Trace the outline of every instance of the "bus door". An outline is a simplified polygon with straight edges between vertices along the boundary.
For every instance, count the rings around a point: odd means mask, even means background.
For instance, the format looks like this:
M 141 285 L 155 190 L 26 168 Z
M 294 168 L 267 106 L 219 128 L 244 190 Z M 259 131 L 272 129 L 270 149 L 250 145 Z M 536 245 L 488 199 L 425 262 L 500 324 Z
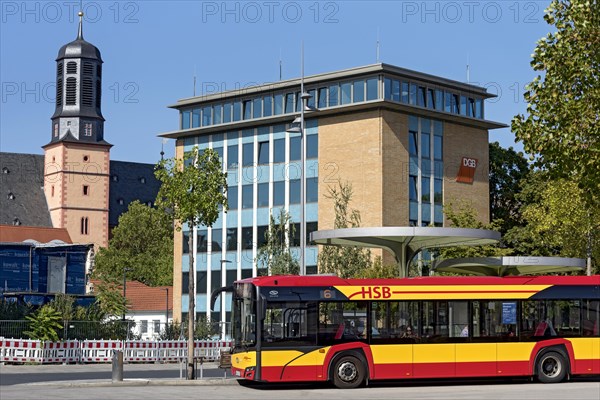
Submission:
M 461 377 L 490 376 L 495 376 L 497 369 L 497 345 L 493 336 L 489 334 L 494 313 L 499 307 L 496 302 L 480 301 L 474 301 L 470 303 L 472 308 L 470 314 L 467 308 L 468 302 L 454 302 L 452 311 L 453 323 L 452 334 L 457 342 L 456 347 L 456 376 Z M 468 319 L 468 315 L 472 316 L 470 325 Z
M 317 380 L 317 372 L 321 370 L 322 361 L 318 359 L 324 357 L 318 351 L 316 340 L 317 312 L 316 303 L 309 303 L 289 301 L 267 302 L 263 326 L 261 348 L 262 379 L 270 382 L 281 381 L 306 381 Z
M 445 301 L 425 301 L 421 303 L 421 310 L 420 335 L 417 341 L 413 348 L 413 364 L 414 377 L 419 378 L 432 378 L 451 377 L 455 376 L 456 352 L 456 344 L 452 342 L 450 337 L 449 318 L 449 302 Z

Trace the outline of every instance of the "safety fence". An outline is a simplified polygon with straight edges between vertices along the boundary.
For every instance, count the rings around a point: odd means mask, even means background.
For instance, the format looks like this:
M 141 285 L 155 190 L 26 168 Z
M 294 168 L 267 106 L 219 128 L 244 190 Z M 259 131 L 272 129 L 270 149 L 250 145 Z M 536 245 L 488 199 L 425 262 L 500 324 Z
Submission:
M 188 354 L 187 342 L 183 340 L 162 341 L 106 340 L 77 340 L 57 342 L 42 342 L 38 340 L 14 339 L 0 338 L 0 362 L 7 363 L 106 363 L 111 362 L 115 351 L 123 351 L 124 362 L 134 363 L 161 362 L 179 362 L 186 359 Z M 206 361 L 218 361 L 221 351 L 230 348 L 232 343 L 228 341 L 216 340 L 196 340 L 194 344 L 194 358 Z

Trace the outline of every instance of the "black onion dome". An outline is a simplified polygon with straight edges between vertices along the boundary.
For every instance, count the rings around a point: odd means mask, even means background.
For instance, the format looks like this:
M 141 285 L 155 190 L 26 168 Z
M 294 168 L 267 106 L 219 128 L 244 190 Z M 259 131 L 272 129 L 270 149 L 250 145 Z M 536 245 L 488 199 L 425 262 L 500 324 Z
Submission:
M 82 39 L 78 39 L 65 45 L 60 48 L 56 61 L 66 58 L 79 58 L 94 59 L 102 62 L 101 55 L 100 51 L 95 46 L 88 42 Z

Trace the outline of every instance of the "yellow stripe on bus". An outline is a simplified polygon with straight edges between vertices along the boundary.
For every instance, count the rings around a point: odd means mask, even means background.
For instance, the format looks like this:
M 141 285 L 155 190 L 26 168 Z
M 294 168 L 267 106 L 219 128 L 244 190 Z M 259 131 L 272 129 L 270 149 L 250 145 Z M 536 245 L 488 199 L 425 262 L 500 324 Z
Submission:
M 456 299 L 471 299 L 475 298 L 496 299 L 526 299 L 552 285 L 423 285 L 389 286 L 365 285 L 367 286 L 336 286 L 336 289 L 343 293 L 347 297 L 352 300 L 400 300 L 413 299 L 417 300 Z
M 531 353 L 533 349 L 537 342 L 525 342 L 521 343 L 497 343 L 497 361 L 529 361 Z
M 371 345 L 371 349 L 374 363 L 377 364 L 412 363 L 412 344 L 406 344 L 404 345 Z
M 568 339 L 571 343 L 573 347 L 574 359 L 600 359 L 600 338 L 596 337 L 583 337 L 581 338 L 570 338 Z

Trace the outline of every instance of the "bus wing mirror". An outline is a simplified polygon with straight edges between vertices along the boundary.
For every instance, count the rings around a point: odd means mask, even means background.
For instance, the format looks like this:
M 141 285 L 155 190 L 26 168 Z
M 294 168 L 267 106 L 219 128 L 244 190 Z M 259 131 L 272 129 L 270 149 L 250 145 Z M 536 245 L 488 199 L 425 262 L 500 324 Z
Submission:
M 226 287 L 222 287 L 218 289 L 215 289 L 211 294 L 211 300 L 210 307 L 211 311 L 214 311 L 214 306 L 217 298 L 221 293 L 226 292 L 233 292 L 233 286 L 228 286 Z

